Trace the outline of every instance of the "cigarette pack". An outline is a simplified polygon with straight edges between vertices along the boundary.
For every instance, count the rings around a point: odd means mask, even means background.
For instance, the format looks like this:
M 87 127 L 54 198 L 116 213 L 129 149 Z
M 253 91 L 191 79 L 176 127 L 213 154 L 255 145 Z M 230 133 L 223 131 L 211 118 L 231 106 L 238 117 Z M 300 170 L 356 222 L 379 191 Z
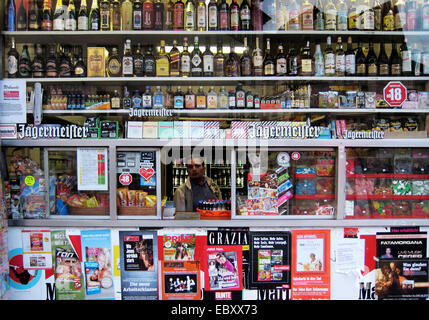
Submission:
M 158 135 L 160 139 L 172 139 L 174 136 L 174 122 L 172 121 L 159 121 L 158 124 Z
M 110 138 L 112 139 L 119 138 L 119 121 L 103 120 L 101 121 L 100 122 L 100 138 Z
M 88 77 L 105 77 L 105 72 L 106 52 L 106 48 L 104 47 L 88 47 L 87 50 L 87 71 Z
M 126 130 L 127 134 L 126 133 L 127 138 L 133 139 L 141 139 L 143 136 L 143 122 L 139 121 L 128 121 L 126 126 Z
M 143 122 L 143 138 L 154 138 L 154 139 L 158 138 L 158 122 L 156 121 L 147 121 Z
M 205 131 L 204 121 L 191 121 L 190 124 L 191 124 L 190 133 L 190 137 L 194 139 L 204 139 Z

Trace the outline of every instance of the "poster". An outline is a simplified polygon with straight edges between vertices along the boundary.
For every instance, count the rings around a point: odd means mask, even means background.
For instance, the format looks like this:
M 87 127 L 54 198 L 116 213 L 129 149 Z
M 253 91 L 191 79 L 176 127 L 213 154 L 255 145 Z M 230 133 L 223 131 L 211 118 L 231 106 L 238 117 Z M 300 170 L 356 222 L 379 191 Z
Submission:
M 274 288 L 279 287 L 290 288 L 290 232 L 274 232 L 264 232 L 250 232 L 250 238 L 251 258 L 250 267 L 251 271 L 250 275 L 250 289 Z
M 197 261 L 159 261 L 159 282 L 160 286 L 159 291 L 159 300 L 201 300 L 200 275 L 200 263 Z
M 80 259 L 64 230 L 56 230 L 51 232 L 52 252 L 54 266 L 55 286 L 55 294 L 56 300 L 85 300 L 85 294 L 83 282 L 83 272 Z
M 77 148 L 77 172 L 78 190 L 81 191 L 87 190 L 94 191 L 108 191 L 108 155 L 107 148 Z
M 110 300 L 114 299 L 113 271 L 113 267 L 110 230 L 81 230 L 81 243 L 84 266 L 85 285 L 86 300 L 92 300 L 99 299 Z
M 51 238 L 50 230 L 22 230 L 22 238 L 23 260 L 23 265 L 25 269 L 51 269 L 53 265 L 52 263 Z
M 292 230 L 292 277 L 291 281 L 292 289 L 291 300 L 310 300 L 317 299 L 330 300 L 330 230 Z
M 164 234 L 163 237 L 163 260 L 165 261 L 190 260 L 188 261 L 194 260 L 196 241 L 196 234 Z
M 158 297 L 158 252 L 156 248 L 158 247 L 157 231 L 119 231 L 121 282 L 121 292 L 123 300 L 156 300 Z
M 27 123 L 27 117 L 26 86 L 26 80 L 20 79 L 6 79 L 0 81 L 0 124 L 10 124 Z
M 392 232 L 379 232 L 376 234 L 377 248 L 377 256 L 381 259 L 404 259 L 425 258 L 427 255 L 427 233 L 425 232 L 402 233 Z
M 428 270 L 429 258 L 423 259 L 383 259 L 378 261 L 376 272 L 376 278 L 375 291 L 378 299 L 405 299 L 409 300 L 414 299 L 427 299 L 429 296 L 429 281 Z

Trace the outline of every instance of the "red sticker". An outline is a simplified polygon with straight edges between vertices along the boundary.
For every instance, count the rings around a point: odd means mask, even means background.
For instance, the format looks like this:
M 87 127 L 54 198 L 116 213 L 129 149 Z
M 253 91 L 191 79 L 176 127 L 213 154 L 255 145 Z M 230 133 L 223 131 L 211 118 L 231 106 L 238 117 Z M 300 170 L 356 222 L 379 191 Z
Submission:
M 142 176 L 147 180 L 149 180 L 154 174 L 155 173 L 153 168 L 141 168 L 139 172 L 141 176 Z

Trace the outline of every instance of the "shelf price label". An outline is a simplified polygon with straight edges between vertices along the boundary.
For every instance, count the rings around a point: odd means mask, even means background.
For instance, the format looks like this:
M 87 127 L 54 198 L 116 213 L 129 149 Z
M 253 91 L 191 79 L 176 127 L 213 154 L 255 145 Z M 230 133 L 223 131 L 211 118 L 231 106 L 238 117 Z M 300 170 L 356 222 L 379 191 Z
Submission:
M 397 81 L 390 81 L 384 88 L 383 93 L 384 99 L 390 106 L 395 107 L 401 106 L 404 101 L 406 100 L 407 96 L 407 89 L 401 82 Z
M 123 173 L 119 176 L 119 180 L 122 185 L 126 185 L 127 186 L 131 184 L 132 182 L 132 177 L 130 173 Z

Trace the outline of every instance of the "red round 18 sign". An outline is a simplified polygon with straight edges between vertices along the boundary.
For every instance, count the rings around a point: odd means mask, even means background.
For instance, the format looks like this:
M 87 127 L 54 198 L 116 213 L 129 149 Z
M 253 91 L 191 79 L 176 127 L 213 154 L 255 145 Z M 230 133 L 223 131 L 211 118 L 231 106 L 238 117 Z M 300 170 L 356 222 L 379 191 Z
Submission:
M 397 81 L 390 81 L 384 88 L 383 93 L 384 99 L 390 106 L 395 107 L 401 106 L 403 102 L 407 99 L 407 89 L 401 82 Z
M 119 180 L 122 185 L 130 185 L 132 182 L 132 177 L 130 173 L 123 173 L 119 176 Z

